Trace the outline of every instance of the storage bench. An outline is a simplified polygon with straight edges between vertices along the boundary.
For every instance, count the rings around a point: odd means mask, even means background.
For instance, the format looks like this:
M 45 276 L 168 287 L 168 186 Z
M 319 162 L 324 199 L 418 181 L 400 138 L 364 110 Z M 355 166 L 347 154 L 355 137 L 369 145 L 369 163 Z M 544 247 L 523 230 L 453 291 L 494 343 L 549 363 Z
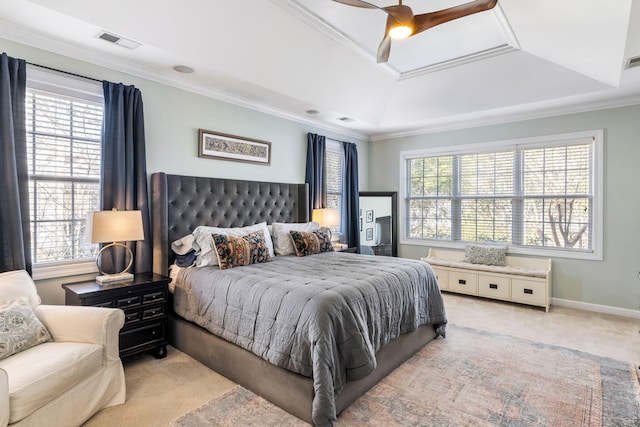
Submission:
M 464 262 L 465 252 L 461 251 L 437 249 L 430 249 L 428 256 L 420 259 L 430 264 L 434 270 L 441 290 L 478 296 L 543 307 L 548 312 L 550 304 L 551 292 L 551 259 L 506 255 L 505 260 L 505 266 L 499 266 L 480 264 L 475 264 Z

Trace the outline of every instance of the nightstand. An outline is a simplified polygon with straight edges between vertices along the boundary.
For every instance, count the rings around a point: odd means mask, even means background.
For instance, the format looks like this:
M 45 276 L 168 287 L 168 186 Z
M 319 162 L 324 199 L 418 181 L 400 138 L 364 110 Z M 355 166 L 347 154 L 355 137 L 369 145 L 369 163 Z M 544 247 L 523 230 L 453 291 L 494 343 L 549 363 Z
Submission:
M 162 358 L 166 357 L 168 305 L 168 285 L 171 279 L 165 276 L 153 273 L 135 274 L 133 280 L 103 284 L 93 281 L 88 281 L 64 284 L 62 286 L 65 290 L 65 304 L 70 305 L 121 308 L 125 314 L 125 323 L 119 334 L 119 345 L 121 358 L 152 349 L 156 358 Z

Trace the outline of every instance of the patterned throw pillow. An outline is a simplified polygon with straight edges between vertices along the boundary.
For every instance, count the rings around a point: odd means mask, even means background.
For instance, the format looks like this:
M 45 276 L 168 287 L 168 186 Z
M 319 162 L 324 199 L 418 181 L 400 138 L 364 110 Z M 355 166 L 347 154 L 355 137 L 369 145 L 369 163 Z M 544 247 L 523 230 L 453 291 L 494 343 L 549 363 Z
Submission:
M 302 257 L 308 255 L 317 254 L 323 252 L 329 252 L 334 250 L 331 241 L 331 233 L 328 227 L 323 227 L 317 230 L 309 232 L 291 230 L 290 233 L 297 256 Z
M 28 349 L 42 343 L 53 340 L 46 328 L 35 315 L 29 302 L 26 297 L 18 297 L 0 302 L 0 360 L 4 359 L 12 355 Z
M 265 239 L 264 232 L 258 231 L 242 236 L 234 236 L 223 234 L 213 234 L 213 240 L 218 258 L 218 262 L 220 270 L 231 268 L 237 266 L 244 266 L 256 263 L 269 262 L 271 258 Z
M 507 246 L 485 245 L 468 244 L 465 248 L 465 255 L 464 262 L 476 264 L 481 264 L 499 266 L 505 266 L 505 258 L 507 250 Z

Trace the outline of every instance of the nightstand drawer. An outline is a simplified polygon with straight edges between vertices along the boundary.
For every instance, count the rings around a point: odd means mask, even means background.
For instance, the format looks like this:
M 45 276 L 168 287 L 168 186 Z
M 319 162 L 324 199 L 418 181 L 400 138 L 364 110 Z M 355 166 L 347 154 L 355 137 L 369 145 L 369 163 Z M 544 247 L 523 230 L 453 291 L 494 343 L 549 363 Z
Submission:
M 140 304 L 140 296 L 133 296 L 126 298 L 117 300 L 117 307 L 120 308 L 125 308 L 135 306 Z
M 159 291 L 157 292 L 150 293 L 148 294 L 144 294 L 142 300 L 143 300 L 143 304 L 153 303 L 159 301 L 163 301 L 165 298 L 164 293 L 163 291 Z
M 146 309 L 142 311 L 142 320 L 146 320 L 158 317 L 159 316 L 164 316 L 164 306 L 158 306 L 152 308 Z
M 164 322 L 157 322 L 149 325 L 123 332 L 120 335 L 120 351 L 122 352 L 136 346 L 146 346 L 160 341 L 164 341 L 165 334 L 164 331 Z

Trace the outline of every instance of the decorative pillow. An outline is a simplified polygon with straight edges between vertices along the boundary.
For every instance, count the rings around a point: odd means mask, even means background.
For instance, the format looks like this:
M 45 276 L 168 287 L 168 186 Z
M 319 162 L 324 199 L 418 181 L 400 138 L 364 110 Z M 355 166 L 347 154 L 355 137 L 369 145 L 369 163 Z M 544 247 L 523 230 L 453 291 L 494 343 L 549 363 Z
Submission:
M 212 236 L 215 246 L 218 259 L 218 263 L 221 270 L 231 268 L 237 266 L 244 266 L 256 263 L 269 262 L 271 260 L 263 231 L 259 231 L 238 237 L 224 234 L 215 234 Z
M 334 251 L 333 247 L 331 243 L 331 233 L 328 227 L 323 227 L 315 231 L 309 232 L 291 230 L 289 233 L 296 251 L 296 255 L 300 257 L 325 252 Z
M 297 254 L 291 238 L 289 231 L 293 230 L 298 231 L 303 231 L 308 232 L 318 230 L 320 227 L 319 223 L 315 222 L 309 222 L 305 223 L 273 223 L 273 235 L 274 250 L 276 255 L 288 255 Z
M 270 257 L 274 256 L 273 244 L 267 226 L 266 222 L 244 227 L 230 228 L 223 228 L 204 226 L 197 227 L 192 233 L 195 239 L 194 247 L 197 255 L 195 267 L 213 266 L 218 265 L 218 258 L 212 236 L 215 234 L 223 234 L 238 237 L 259 231 L 263 232 L 264 238 Z
M 480 264 L 500 266 L 505 266 L 505 258 L 507 250 L 507 246 L 485 245 L 467 244 L 465 250 L 465 255 L 464 262 L 476 264 Z
M 0 302 L 0 360 L 4 359 L 12 355 L 28 349 L 44 342 L 53 340 L 46 328 L 35 315 L 27 297 L 18 297 Z

